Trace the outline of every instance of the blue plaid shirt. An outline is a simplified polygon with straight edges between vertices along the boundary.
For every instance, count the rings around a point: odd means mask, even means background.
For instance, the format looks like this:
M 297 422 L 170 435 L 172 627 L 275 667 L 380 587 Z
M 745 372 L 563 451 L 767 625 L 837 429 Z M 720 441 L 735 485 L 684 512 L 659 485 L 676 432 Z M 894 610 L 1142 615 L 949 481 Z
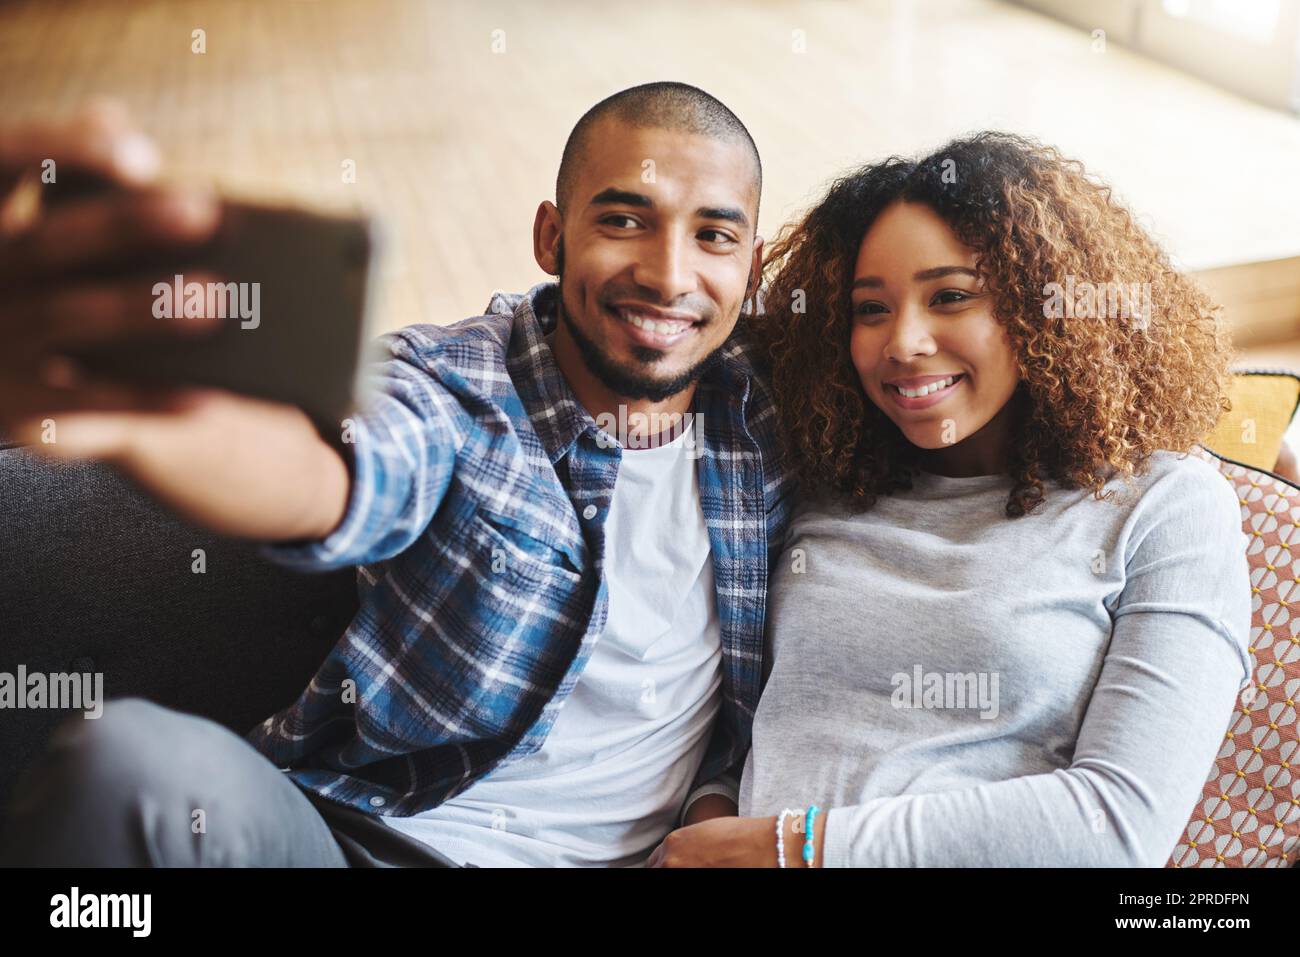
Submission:
M 359 612 L 299 699 L 249 732 L 250 742 L 305 789 L 368 813 L 407 816 L 438 806 L 506 762 L 539 749 L 605 627 L 608 606 L 604 530 L 622 450 L 573 396 L 542 337 L 555 324 L 556 285 L 547 282 L 522 295 L 496 294 L 484 315 L 448 326 L 414 325 L 379 338 L 389 357 L 371 367 L 373 398 L 355 420 L 351 493 L 342 524 L 321 542 L 266 544 L 262 552 L 277 562 L 308 571 L 358 565 Z M 718 362 L 698 383 L 695 409 L 704 427 L 704 450 L 697 462 L 702 508 L 711 542 L 722 638 L 722 708 L 694 785 L 735 792 L 759 695 L 768 571 L 779 550 L 790 510 L 792 481 L 779 462 L 775 414 L 766 384 L 756 376 L 740 319 Z

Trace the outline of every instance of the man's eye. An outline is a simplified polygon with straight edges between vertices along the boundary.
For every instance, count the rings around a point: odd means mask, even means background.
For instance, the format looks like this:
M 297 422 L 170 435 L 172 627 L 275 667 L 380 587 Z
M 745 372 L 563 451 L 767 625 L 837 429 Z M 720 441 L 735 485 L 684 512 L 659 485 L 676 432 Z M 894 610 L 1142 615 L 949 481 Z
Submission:
M 633 228 L 638 224 L 636 219 L 632 216 L 621 214 L 617 214 L 604 217 L 599 221 L 603 224 L 614 226 L 618 228 L 625 228 L 624 224 L 627 224 L 627 228 Z
M 711 229 L 701 231 L 700 237 L 705 239 L 705 241 L 713 243 L 733 243 L 737 241 L 733 236 L 721 230 Z M 709 239 L 710 236 L 717 237 L 714 239 Z

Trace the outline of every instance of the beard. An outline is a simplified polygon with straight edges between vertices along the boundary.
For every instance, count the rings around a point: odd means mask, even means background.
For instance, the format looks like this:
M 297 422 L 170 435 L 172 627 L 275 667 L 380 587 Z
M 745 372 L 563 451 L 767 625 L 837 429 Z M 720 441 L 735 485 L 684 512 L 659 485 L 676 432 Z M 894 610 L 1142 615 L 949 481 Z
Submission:
M 660 402 L 680 393 L 694 384 L 720 360 L 725 343 L 721 344 L 698 362 L 678 374 L 666 377 L 653 374 L 653 366 L 664 358 L 665 352 L 651 347 L 634 346 L 631 352 L 637 364 L 622 364 L 613 359 L 585 334 L 566 309 L 563 290 L 562 249 L 558 273 L 560 286 L 557 304 L 558 316 L 576 345 L 586 368 L 610 391 L 623 398 Z

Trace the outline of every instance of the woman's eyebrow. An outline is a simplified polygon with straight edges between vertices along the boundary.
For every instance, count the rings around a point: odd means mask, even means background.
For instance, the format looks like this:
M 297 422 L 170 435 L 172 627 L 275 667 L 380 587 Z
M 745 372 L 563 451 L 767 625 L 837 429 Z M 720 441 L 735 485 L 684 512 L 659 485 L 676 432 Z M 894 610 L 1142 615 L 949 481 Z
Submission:
M 979 272 L 968 267 L 952 265 L 935 267 L 917 272 L 912 278 L 916 281 L 926 281 L 956 274 L 964 274 L 976 279 L 980 278 Z M 879 288 L 885 285 L 884 279 L 877 276 L 863 276 L 855 279 L 851 288 Z
M 968 267 L 955 266 L 942 266 L 920 271 L 914 274 L 914 280 L 921 281 L 936 279 L 955 274 L 964 274 L 976 279 L 980 278 L 977 271 Z

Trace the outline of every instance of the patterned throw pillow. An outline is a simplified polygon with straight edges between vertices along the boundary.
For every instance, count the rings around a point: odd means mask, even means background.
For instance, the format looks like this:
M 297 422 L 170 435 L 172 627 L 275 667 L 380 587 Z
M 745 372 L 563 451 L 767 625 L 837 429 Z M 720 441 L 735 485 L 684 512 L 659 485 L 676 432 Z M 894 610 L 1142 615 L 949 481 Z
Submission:
M 1215 765 L 1211 768 L 1201 797 L 1166 867 L 1288 867 L 1300 858 L 1300 554 L 1293 561 L 1292 548 L 1300 553 L 1300 488 L 1273 473 L 1248 467 L 1199 447 L 1192 452 L 1212 464 L 1234 485 L 1242 507 L 1243 529 L 1251 539 L 1247 551 L 1253 594 L 1250 646 L 1255 682 L 1241 692 Z

